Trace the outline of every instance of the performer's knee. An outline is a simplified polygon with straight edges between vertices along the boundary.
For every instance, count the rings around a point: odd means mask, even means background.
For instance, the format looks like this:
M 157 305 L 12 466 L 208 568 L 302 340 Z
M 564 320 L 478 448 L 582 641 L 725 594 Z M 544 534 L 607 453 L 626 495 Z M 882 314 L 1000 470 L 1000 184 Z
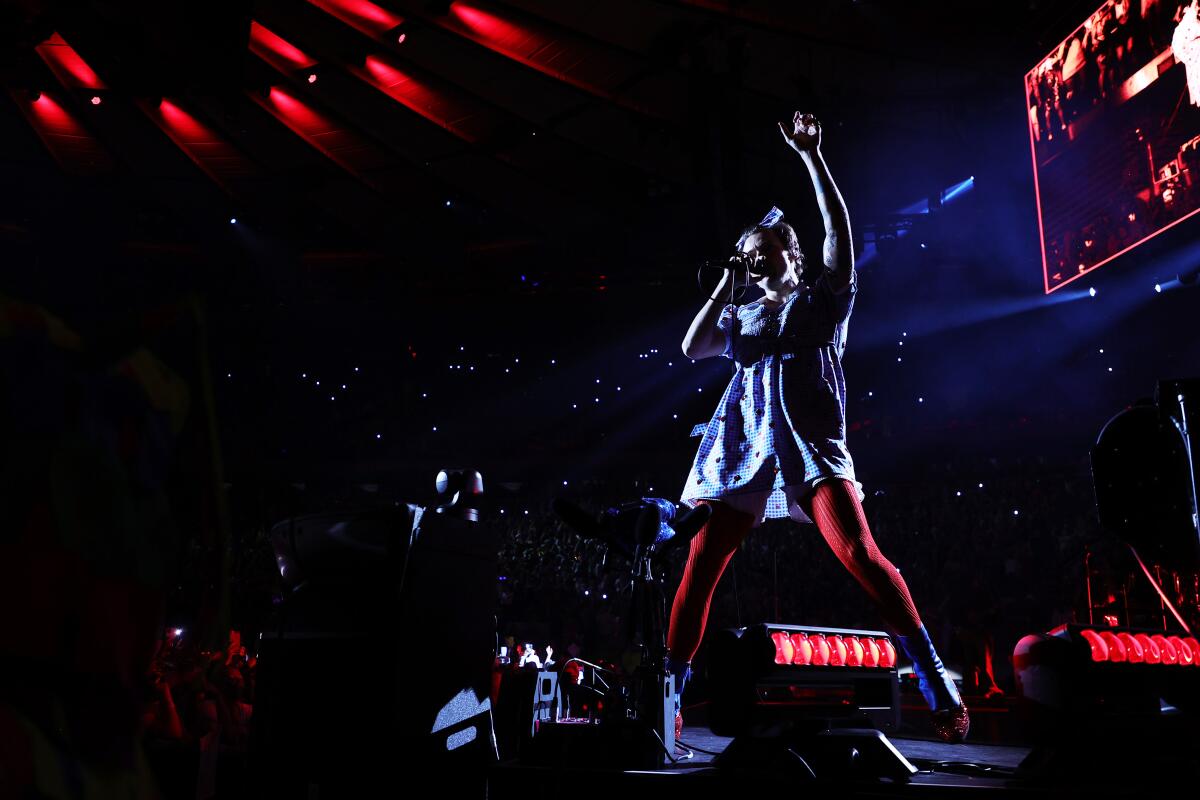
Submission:
M 712 515 L 709 522 L 710 524 L 715 521 L 719 523 L 723 521 L 753 523 L 753 515 L 741 510 L 726 502 L 718 499 L 701 499 L 696 501 L 697 505 L 703 504 L 709 506 L 712 510 Z
M 718 500 L 702 499 L 696 503 L 708 505 L 712 510 L 712 515 L 690 543 L 691 553 L 695 554 L 701 551 L 715 550 L 726 551 L 736 548 L 752 526 L 754 519 L 753 515 L 736 508 L 729 504 Z

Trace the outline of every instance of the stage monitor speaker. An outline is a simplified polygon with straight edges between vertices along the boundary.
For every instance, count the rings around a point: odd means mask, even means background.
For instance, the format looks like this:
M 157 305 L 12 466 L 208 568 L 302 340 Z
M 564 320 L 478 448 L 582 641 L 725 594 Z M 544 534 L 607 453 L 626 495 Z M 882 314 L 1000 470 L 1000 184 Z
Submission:
M 838 726 L 872 727 L 891 731 L 898 727 L 900 709 L 895 647 L 886 632 L 766 623 L 744 628 L 723 630 L 715 634 L 709 648 L 710 727 L 717 735 L 738 736 L 766 726 L 802 719 L 824 720 Z
M 257 694 L 250 752 L 261 789 L 279 797 L 354 796 L 399 790 L 421 775 L 452 795 L 482 787 L 485 769 L 497 759 L 490 696 L 495 649 L 497 534 L 490 524 L 414 506 L 391 512 L 310 516 L 281 522 L 271 531 L 282 571 L 294 587 L 284 605 L 278 630 L 263 635 L 259 655 Z

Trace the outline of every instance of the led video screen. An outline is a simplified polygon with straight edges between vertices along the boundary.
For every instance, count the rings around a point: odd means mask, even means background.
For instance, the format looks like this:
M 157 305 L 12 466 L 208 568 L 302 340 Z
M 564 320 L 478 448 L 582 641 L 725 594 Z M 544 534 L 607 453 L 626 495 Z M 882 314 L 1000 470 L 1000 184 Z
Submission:
M 1200 8 L 1195 0 L 1185 3 L 1168 0 L 1109 0 L 1025 75 L 1025 90 L 1037 197 L 1046 293 L 1056 290 L 1196 213 L 1200 205 Z

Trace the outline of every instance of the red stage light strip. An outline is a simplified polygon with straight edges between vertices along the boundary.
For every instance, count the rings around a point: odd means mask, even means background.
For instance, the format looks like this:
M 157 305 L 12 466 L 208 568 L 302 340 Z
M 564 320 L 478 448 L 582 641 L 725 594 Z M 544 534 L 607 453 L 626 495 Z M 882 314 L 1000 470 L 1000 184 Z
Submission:
M 404 18 L 366 0 L 309 0 L 309 2 L 366 35 L 375 38 L 380 38 L 404 22 Z
M 531 22 L 519 22 L 484 7 L 479 3 L 451 2 L 448 15 L 430 19 L 442 27 L 542 73 L 589 93 L 609 100 L 655 118 L 667 118 L 667 114 L 660 108 L 634 102 L 618 93 L 618 88 L 623 82 L 636 76 L 642 67 L 631 59 L 590 43 L 578 37 Z
M 286 74 L 308 69 L 317 65 L 318 61 L 256 21 L 252 20 L 249 41 L 249 50 L 278 70 Z
M 258 170 L 253 163 L 218 134 L 184 109 L 175 101 L 164 99 L 157 105 L 147 102 L 139 103 L 144 113 L 195 163 L 219 185 L 232 192 L 234 188 L 231 182 L 257 174 Z
M 1091 660 L 1095 662 L 1161 664 L 1187 666 L 1200 666 L 1200 643 L 1193 637 L 1181 637 L 1176 635 L 1115 633 L 1109 630 L 1097 631 L 1083 628 L 1079 634 L 1090 647 Z
M 775 645 L 775 663 L 781 665 L 869 667 L 890 668 L 896 665 L 896 652 L 889 639 L 863 636 L 813 633 L 776 631 L 769 634 Z
M 54 33 L 45 41 L 35 47 L 36 51 L 65 88 L 74 89 L 103 90 L 107 88 L 92 69 L 58 33 Z
M 104 173 L 113 170 L 112 158 L 75 118 L 56 100 L 44 91 L 34 101 L 21 90 L 11 90 L 10 93 L 19 108 L 60 166 L 67 174 L 88 175 Z
M 248 92 L 250 97 L 287 127 L 343 169 L 372 186 L 374 182 L 364 173 L 393 163 L 382 150 L 333 120 L 280 86 L 270 88 L 269 96 L 265 98 L 258 92 Z

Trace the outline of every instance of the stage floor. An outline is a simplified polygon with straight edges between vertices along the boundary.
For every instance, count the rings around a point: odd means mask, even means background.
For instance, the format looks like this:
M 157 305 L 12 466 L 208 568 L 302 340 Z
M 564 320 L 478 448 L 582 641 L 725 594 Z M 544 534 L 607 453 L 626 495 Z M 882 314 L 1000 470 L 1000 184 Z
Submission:
M 866 768 L 856 777 L 849 768 L 844 771 L 824 765 L 814 783 L 798 759 L 777 747 L 764 760 L 751 748 L 752 759 L 717 759 L 735 740 L 711 733 L 703 706 L 685 709 L 686 724 L 680 740 L 693 754 L 657 770 L 624 770 L 600 767 L 591 748 L 582 748 L 571 759 L 591 760 L 591 767 L 532 767 L 513 761 L 497 764 L 489 776 L 488 800 L 536 796 L 563 796 L 578 800 L 590 798 L 719 797 L 729 800 L 749 800 L 763 792 L 803 793 L 807 786 L 821 792 L 836 787 L 837 797 L 963 797 L 985 791 L 1010 797 L 1065 797 L 1112 798 L 1138 795 L 1147 773 L 1178 777 L 1188 785 L 1200 778 L 1200 760 L 1189 755 L 1160 760 L 1154 752 L 1161 749 L 1146 738 L 1151 750 L 1133 754 L 1131 739 L 1102 733 L 1086 747 L 1081 761 L 1071 759 L 1049 772 L 1042 768 L 1041 757 L 1055 750 L 1038 750 L 1030 760 L 1040 766 L 1034 770 L 1018 768 L 1034 750 L 1023 738 L 1012 699 L 967 698 L 973 721 L 967 743 L 952 745 L 934 739 L 928 725 L 928 712 L 907 696 L 903 698 L 903 724 L 886 738 L 918 771 L 914 776 L 898 779 L 874 777 L 879 773 Z M 1169 735 L 1176 740 L 1183 734 L 1182 728 Z M 1194 744 L 1188 753 L 1200 753 Z
M 691 747 L 693 755 L 659 770 L 550 769 L 525 767 L 514 763 L 498 766 L 489 782 L 488 800 L 536 796 L 562 796 L 574 798 L 674 798 L 721 797 L 730 800 L 749 800 L 750 796 L 802 794 L 807 786 L 836 786 L 837 797 L 955 797 L 986 791 L 1018 797 L 1064 797 L 1063 787 L 1036 786 L 1016 779 L 1015 769 L 1030 751 L 1027 747 L 987 744 L 950 745 L 925 739 L 888 737 L 889 741 L 920 771 L 907 780 L 866 779 L 827 775 L 818 783 L 811 782 L 797 765 L 780 764 L 756 767 L 714 765 L 714 755 L 725 751 L 733 739 L 714 735 L 705 727 L 685 727 L 680 741 Z
M 1027 747 L 977 743 L 948 744 L 932 740 L 888 736 L 890 742 L 915 766 L 921 769 L 923 764 L 968 764 L 992 768 L 999 772 L 1014 771 L 1031 750 Z M 707 727 L 685 727 L 679 741 L 693 749 L 691 758 L 684 758 L 678 764 L 668 765 L 667 769 L 679 770 L 700 768 L 710 766 L 715 753 L 722 753 L 733 739 L 714 735 Z

